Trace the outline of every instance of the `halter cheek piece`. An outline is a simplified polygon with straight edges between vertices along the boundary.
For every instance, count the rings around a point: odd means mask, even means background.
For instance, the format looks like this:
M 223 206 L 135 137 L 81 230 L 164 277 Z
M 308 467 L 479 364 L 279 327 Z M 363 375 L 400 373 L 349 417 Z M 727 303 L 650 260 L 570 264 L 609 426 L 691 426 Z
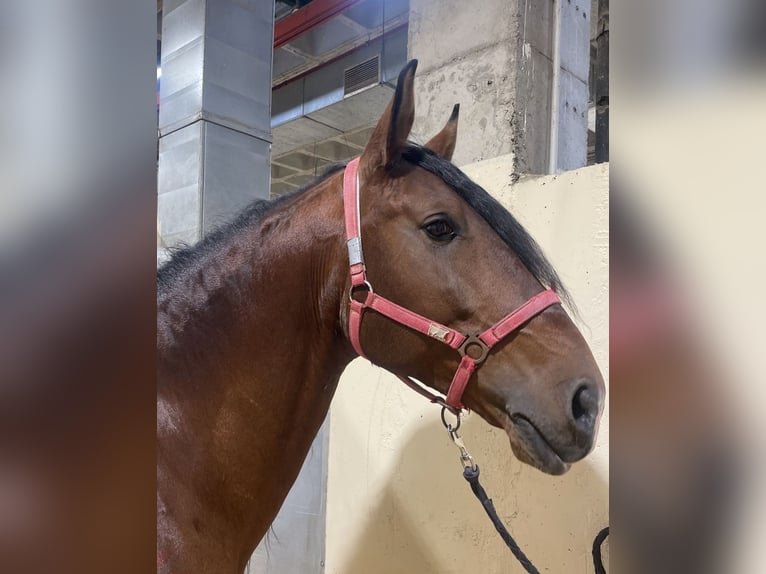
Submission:
M 360 341 L 361 324 L 364 311 L 369 308 L 394 321 L 439 341 L 458 351 L 461 359 L 445 399 L 423 388 L 411 378 L 397 375 L 404 383 L 431 401 L 457 413 L 463 408 L 462 396 L 473 372 L 487 357 L 492 347 L 519 328 L 530 319 L 552 305 L 561 302 L 554 290 L 548 289 L 537 294 L 482 333 L 475 335 L 466 335 L 402 307 L 376 294 L 366 276 L 360 229 L 359 179 L 358 175 L 359 157 L 348 163 L 345 171 L 343 191 L 346 233 L 351 279 L 349 325 L 349 337 L 356 352 L 365 358 Z M 354 295 L 363 291 L 367 292 L 362 301 L 357 300 Z

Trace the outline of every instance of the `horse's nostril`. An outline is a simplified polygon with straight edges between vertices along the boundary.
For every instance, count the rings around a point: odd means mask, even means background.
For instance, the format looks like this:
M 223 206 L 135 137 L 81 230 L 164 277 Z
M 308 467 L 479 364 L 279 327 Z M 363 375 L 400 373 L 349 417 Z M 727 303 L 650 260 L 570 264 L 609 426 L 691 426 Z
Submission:
M 572 399 L 572 416 L 576 425 L 583 430 L 589 432 L 593 429 L 598 412 L 599 406 L 599 400 L 598 393 L 590 383 L 582 383 L 577 386 Z

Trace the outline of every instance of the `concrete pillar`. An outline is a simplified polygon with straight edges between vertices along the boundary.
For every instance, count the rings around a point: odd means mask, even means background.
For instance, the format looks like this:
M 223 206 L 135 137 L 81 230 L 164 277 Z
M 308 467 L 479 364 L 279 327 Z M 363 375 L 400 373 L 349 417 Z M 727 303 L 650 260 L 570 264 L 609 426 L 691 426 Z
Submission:
M 590 67 L 590 20 L 591 4 L 590 0 L 559 0 L 560 9 L 559 72 L 559 112 L 557 136 L 558 142 L 557 162 L 554 171 L 564 171 L 576 169 L 587 164 L 587 120 L 589 93 L 588 83 Z M 529 3 L 537 3 L 545 0 L 529 0 Z
M 600 163 L 609 161 L 609 0 L 598 0 L 598 21 L 596 41 L 596 57 L 595 76 L 594 80 L 595 86 L 596 123 L 595 140 L 595 161 Z
M 454 161 L 460 165 L 511 153 L 515 156 L 513 176 L 547 172 L 550 154 L 552 116 L 555 7 L 555 0 L 488 0 L 479 4 L 454 0 L 410 0 L 409 55 L 420 61 L 416 82 L 417 112 L 414 134 L 424 142 L 439 129 L 446 120 L 453 104 L 461 103 L 459 134 Z M 587 159 L 587 127 L 590 15 L 590 0 L 560 0 L 559 71 L 558 92 L 560 105 L 557 126 L 557 171 L 585 166 Z
M 163 4 L 159 124 L 158 209 L 159 232 L 164 246 L 171 246 L 180 242 L 194 243 L 207 231 L 226 221 L 255 198 L 269 198 L 270 174 L 269 167 L 271 82 L 274 0 L 165 0 Z

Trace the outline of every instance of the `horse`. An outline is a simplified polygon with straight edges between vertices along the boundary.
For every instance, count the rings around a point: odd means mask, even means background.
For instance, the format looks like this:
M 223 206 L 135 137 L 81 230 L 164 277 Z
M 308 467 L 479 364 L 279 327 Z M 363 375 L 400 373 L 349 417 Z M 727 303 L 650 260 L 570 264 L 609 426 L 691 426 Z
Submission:
M 493 426 L 506 430 L 515 457 L 549 474 L 561 474 L 592 450 L 604 401 L 604 381 L 586 342 L 564 308 L 568 292 L 536 243 L 509 212 L 450 162 L 455 147 L 459 110 L 457 104 L 443 129 L 422 147 L 408 140 L 414 117 L 414 76 L 418 61 L 412 60 L 401 70 L 391 102 L 379 120 L 361 156 L 328 171 L 301 190 L 271 201 L 255 202 L 238 217 L 192 246 L 177 251 L 158 271 L 157 504 L 158 572 L 241 573 L 254 549 L 269 528 L 298 473 L 325 416 L 344 367 L 359 354 L 396 375 L 454 413 L 469 408 Z

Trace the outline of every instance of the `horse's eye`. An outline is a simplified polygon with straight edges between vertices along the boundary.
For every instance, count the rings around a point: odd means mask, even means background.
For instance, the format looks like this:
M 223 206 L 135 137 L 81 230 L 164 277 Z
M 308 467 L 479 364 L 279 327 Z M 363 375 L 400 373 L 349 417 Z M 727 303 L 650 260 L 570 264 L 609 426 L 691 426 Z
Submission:
M 447 219 L 437 219 L 425 224 L 423 228 L 432 239 L 445 242 L 450 241 L 455 238 L 456 234 L 452 224 Z

